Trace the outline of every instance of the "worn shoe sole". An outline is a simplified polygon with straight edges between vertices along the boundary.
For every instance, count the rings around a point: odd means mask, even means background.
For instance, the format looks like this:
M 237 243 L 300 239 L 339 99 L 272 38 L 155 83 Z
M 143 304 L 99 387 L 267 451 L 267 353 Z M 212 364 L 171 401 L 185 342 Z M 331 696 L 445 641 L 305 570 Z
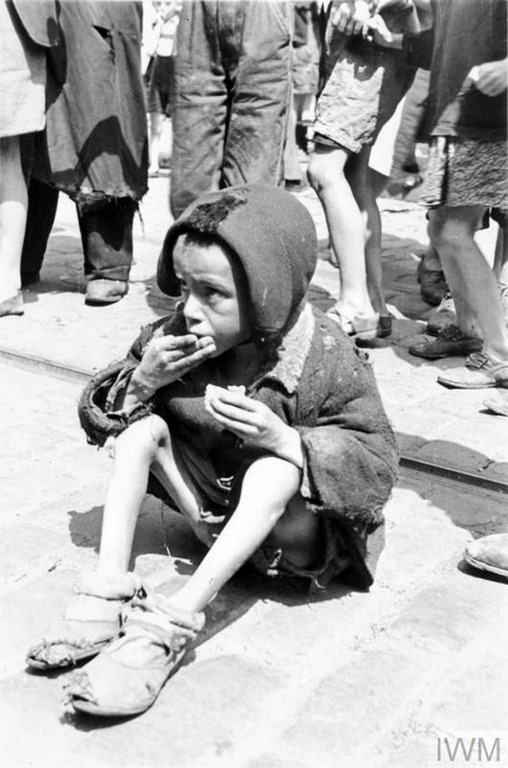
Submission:
M 474 352 L 480 351 L 482 347 L 482 340 L 468 342 L 461 342 L 453 343 L 452 341 L 446 349 L 436 350 L 429 349 L 430 345 L 435 344 L 435 342 L 430 342 L 426 345 L 417 345 L 409 347 L 408 352 L 412 355 L 426 359 L 433 360 L 456 356 L 466 356 Z
M 28 668 L 40 671 L 55 671 L 72 668 L 83 662 L 90 660 L 99 654 L 114 638 L 103 642 L 94 644 L 94 646 L 82 651 L 75 653 L 70 657 L 59 662 L 51 663 L 29 656 L 26 656 L 25 663 Z
M 88 283 L 85 298 L 85 304 L 92 306 L 103 306 L 112 304 L 117 302 L 127 295 L 129 288 L 128 282 L 119 280 L 101 279 L 92 280 Z
M 463 559 L 470 565 L 478 569 L 501 576 L 508 578 L 508 570 L 484 563 L 483 561 L 478 560 L 465 551 L 463 555 Z

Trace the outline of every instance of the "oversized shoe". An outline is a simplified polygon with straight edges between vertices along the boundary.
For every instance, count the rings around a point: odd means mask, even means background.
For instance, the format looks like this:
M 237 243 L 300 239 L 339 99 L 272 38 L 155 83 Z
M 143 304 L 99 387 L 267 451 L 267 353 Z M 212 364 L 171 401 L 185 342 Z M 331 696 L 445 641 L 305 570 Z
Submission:
M 64 618 L 46 632 L 41 642 L 29 649 L 26 658 L 26 665 L 33 670 L 47 671 L 72 667 L 81 662 L 91 659 L 110 643 L 120 632 L 122 611 L 135 595 L 145 594 L 140 581 L 134 573 L 127 573 L 114 580 L 105 581 L 93 574 L 83 579 L 65 613 Z
M 66 688 L 67 700 L 75 710 L 106 717 L 123 717 L 142 713 L 153 704 L 165 683 L 181 662 L 190 645 L 204 625 L 205 617 L 203 613 L 189 613 L 176 608 L 159 596 L 134 599 L 120 631 L 120 636 L 82 670 L 74 674 Z

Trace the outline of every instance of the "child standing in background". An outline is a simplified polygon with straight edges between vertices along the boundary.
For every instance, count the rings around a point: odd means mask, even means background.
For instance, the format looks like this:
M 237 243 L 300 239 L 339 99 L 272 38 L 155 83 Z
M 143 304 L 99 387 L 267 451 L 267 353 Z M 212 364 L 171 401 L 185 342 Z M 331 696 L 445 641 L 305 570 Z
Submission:
M 147 91 L 147 108 L 150 132 L 149 143 L 149 177 L 159 176 L 159 157 L 165 120 L 171 117 L 174 89 L 174 59 L 176 48 L 176 34 L 181 6 L 181 0 L 172 0 L 166 1 L 154 0 L 146 6 L 143 40 L 143 69 Z M 169 143 L 171 147 L 171 134 L 168 133 Z

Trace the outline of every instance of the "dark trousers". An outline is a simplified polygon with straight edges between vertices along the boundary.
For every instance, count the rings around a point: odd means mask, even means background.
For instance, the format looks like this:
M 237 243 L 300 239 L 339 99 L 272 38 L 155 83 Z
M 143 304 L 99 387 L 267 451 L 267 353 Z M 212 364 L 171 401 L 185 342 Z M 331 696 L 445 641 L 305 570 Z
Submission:
M 290 39 L 288 0 L 189 0 L 184 3 L 179 22 L 175 68 L 175 106 L 173 114 L 173 140 L 171 202 L 171 213 L 176 217 L 194 200 L 205 192 L 238 184 L 255 182 L 277 185 L 283 180 L 282 159 L 289 95 Z
M 103 278 L 127 281 L 132 263 L 133 250 L 132 227 L 134 214 L 138 204 L 130 198 L 119 198 L 112 201 L 101 201 L 90 204 L 80 204 L 76 206 L 84 256 L 84 275 L 89 279 Z M 55 218 L 58 199 L 58 190 L 32 178 L 29 186 L 27 223 L 21 261 L 21 273 L 22 283 L 26 284 L 36 279 L 41 268 Z

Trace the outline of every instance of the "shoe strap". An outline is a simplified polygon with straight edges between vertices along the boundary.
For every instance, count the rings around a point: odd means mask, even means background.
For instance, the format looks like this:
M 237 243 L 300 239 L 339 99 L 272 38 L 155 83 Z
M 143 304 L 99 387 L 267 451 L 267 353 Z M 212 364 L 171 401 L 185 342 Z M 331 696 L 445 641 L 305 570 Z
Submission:
M 151 624 L 157 625 L 163 628 L 169 625 L 173 625 L 195 634 L 201 630 L 205 622 L 204 612 L 194 613 L 185 611 L 172 605 L 171 602 L 159 595 L 147 595 L 143 597 L 135 596 L 125 613 L 125 624 L 127 625 L 133 621 L 138 621 L 147 622 Z
M 481 352 L 472 352 L 466 359 L 465 365 L 468 369 L 473 370 L 480 370 L 491 367 L 491 362 L 489 358 L 485 353 Z
M 470 340 L 472 338 L 465 335 L 457 325 L 451 324 L 439 331 L 438 336 L 445 340 L 454 342 Z
M 104 577 L 94 572 L 83 575 L 80 583 L 75 589 L 76 593 L 105 599 L 106 600 L 126 600 L 130 599 L 139 592 L 146 594 L 141 579 L 131 571 L 124 574 L 120 574 L 116 577 Z

